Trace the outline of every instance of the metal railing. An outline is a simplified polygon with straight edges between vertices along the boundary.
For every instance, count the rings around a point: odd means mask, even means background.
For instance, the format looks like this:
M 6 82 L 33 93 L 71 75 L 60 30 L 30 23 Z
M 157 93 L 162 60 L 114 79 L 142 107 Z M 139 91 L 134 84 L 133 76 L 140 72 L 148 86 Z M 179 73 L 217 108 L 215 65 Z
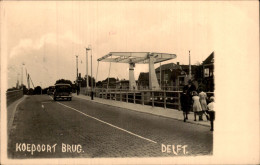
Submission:
M 153 107 L 160 107 L 176 109 L 181 110 L 180 97 L 182 91 L 172 91 L 162 90 L 158 91 L 148 90 L 137 90 L 117 89 L 113 89 L 98 88 L 94 89 L 94 97 L 98 97 L 99 98 L 112 100 L 130 103 L 146 105 L 149 105 Z M 81 89 L 81 94 L 87 95 L 90 96 L 91 89 L 89 89 L 83 88 L 85 89 Z M 208 97 L 213 96 L 214 96 L 214 92 L 206 92 L 208 96 Z
M 13 91 L 8 91 L 6 92 L 7 106 L 8 106 L 15 101 L 22 97 L 23 97 L 23 90 L 15 90 Z

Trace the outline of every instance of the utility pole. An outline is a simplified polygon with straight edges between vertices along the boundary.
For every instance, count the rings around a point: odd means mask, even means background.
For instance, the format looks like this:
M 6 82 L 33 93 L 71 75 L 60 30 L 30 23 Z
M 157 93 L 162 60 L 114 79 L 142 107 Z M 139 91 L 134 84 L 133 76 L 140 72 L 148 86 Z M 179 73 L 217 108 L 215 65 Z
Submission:
M 78 55 L 76 55 L 76 81 L 78 84 Z
M 77 83 L 76 87 L 77 91 L 77 95 L 79 95 L 79 92 L 80 88 L 79 83 L 78 70 L 78 55 L 76 55 L 76 85 Z
M 25 64 L 23 61 L 22 66 L 21 79 L 21 85 L 23 89 L 23 68 Z
M 93 69 L 92 68 L 93 64 L 92 61 L 93 63 L 92 58 L 92 47 L 91 50 L 91 90 L 93 93 L 93 76 L 92 72 L 93 74 Z M 91 48 L 91 45 L 90 46 Z
M 93 87 L 93 78 L 92 69 L 93 71 L 92 66 L 92 48 L 90 44 L 89 47 L 90 51 L 91 49 L 91 100 L 95 99 L 94 98 Z
M 28 87 L 28 91 L 30 88 L 29 77 L 27 73 L 27 69 L 25 68 L 26 72 L 26 76 Z
M 161 61 L 160 64 L 160 86 L 162 90 L 162 77 L 161 70 L 162 72 L 161 67 Z
M 86 89 L 88 90 L 89 85 L 88 74 L 88 50 L 90 50 L 90 48 L 86 48 Z
M 189 51 L 189 78 L 191 81 L 191 62 L 190 53 L 190 49 Z
M 17 73 L 17 89 L 19 89 L 19 73 Z

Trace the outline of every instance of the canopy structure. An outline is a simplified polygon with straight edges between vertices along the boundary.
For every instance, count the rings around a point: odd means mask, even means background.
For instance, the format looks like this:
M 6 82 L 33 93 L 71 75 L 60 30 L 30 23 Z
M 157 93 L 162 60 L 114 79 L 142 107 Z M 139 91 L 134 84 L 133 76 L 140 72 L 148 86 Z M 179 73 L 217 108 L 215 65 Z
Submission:
M 131 90 L 136 89 L 136 83 L 134 77 L 134 70 L 135 64 L 149 64 L 149 89 L 154 90 L 158 90 L 160 89 L 156 76 L 154 66 L 154 64 L 176 58 L 177 56 L 174 54 L 165 53 L 145 52 L 110 52 L 110 53 L 98 59 L 98 61 L 108 62 L 121 63 L 128 63 L 129 65 L 129 89 Z

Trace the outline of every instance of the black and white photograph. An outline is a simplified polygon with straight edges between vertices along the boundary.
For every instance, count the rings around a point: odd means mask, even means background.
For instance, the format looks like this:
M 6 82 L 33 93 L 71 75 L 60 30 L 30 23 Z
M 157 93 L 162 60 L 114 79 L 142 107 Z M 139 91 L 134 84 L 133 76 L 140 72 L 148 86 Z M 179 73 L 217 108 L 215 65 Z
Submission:
M 1 108 L 1 164 L 80 164 L 155 164 L 225 164 L 229 163 L 250 164 L 259 164 L 259 97 L 259 1 L 88 1 L 1 1 Z

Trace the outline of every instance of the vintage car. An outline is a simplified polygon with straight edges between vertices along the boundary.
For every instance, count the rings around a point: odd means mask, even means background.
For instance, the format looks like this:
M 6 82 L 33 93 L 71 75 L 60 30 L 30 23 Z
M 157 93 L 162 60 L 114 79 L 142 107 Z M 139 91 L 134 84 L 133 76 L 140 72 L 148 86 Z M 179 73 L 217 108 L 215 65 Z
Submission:
M 48 96 L 49 95 L 53 95 L 54 94 L 55 86 L 49 86 L 48 90 L 47 91 Z
M 55 88 L 53 98 L 55 102 L 58 99 L 65 99 L 71 101 L 72 99 L 72 88 L 70 84 L 55 84 Z

